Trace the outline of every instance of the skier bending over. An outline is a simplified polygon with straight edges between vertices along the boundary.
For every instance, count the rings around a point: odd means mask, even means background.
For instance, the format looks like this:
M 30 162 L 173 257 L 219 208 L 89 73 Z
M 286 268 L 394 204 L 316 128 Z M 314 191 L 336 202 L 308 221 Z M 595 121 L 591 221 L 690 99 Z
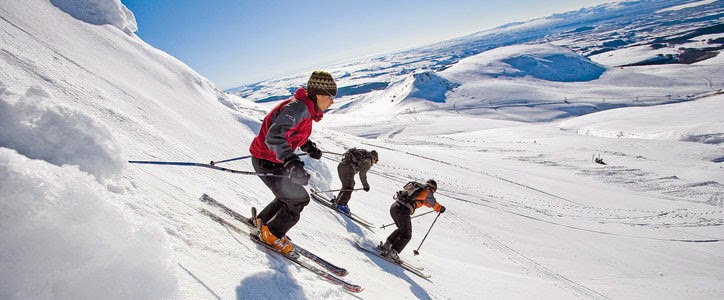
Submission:
M 348 204 L 355 185 L 354 176 L 358 173 L 363 186 L 364 191 L 369 191 L 370 187 L 367 178 L 367 173 L 373 165 L 378 162 L 378 154 L 376 150 L 368 151 L 364 149 L 352 148 L 346 151 L 338 166 L 338 173 L 342 186 L 341 190 L 333 202 L 337 205 L 337 209 L 347 214 L 351 214 Z
M 414 213 L 415 209 L 424 206 L 430 207 L 440 213 L 445 213 L 445 207 L 436 202 L 434 195 L 437 189 L 437 184 L 435 180 L 431 179 L 424 184 L 415 182 L 411 182 L 405 185 L 406 189 L 397 193 L 396 200 L 390 207 L 390 214 L 393 219 L 397 229 L 388 236 L 385 243 L 377 246 L 382 255 L 396 262 L 400 262 L 399 254 L 405 247 L 412 237 L 411 215 Z M 406 196 L 401 193 L 406 190 L 410 193 Z M 414 188 L 406 188 L 409 186 L 414 186 Z
M 322 151 L 317 148 L 315 143 L 308 139 L 312 132 L 312 121 L 318 122 L 322 119 L 324 110 L 332 105 L 337 92 L 336 83 L 329 73 L 322 71 L 314 71 L 310 77 L 306 88 L 299 88 L 291 98 L 284 101 L 272 109 L 263 120 L 259 133 L 252 142 L 250 149 L 252 156 L 252 164 L 256 172 L 267 174 L 286 175 L 281 177 L 259 176 L 266 186 L 271 190 L 275 197 L 267 206 L 263 208 L 254 222 L 260 229 L 260 240 L 287 254 L 293 250 L 292 244 L 286 234 L 300 219 L 300 214 L 309 201 L 309 195 L 303 186 L 308 184 L 310 176 L 304 169 L 304 164 L 294 152 L 297 147 L 315 159 L 321 159 Z

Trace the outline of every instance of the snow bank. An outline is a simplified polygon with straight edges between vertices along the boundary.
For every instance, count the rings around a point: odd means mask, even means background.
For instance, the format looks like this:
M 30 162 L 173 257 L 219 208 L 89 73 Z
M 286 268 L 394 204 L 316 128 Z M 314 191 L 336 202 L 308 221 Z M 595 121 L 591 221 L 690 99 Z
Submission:
M 494 78 L 503 77 L 531 77 L 550 81 L 565 82 L 578 82 L 591 81 L 599 78 L 607 69 L 580 55 L 565 48 L 549 44 L 540 44 L 538 45 L 519 45 L 497 48 L 462 60 L 447 70 L 442 72 L 442 76 L 461 82 L 478 79 L 482 77 Z M 470 78 L 470 74 L 475 74 L 474 78 Z
M 130 35 L 138 29 L 134 14 L 124 5 L 118 0 L 50 0 L 51 3 L 66 13 L 77 19 L 91 24 L 100 25 L 109 24 L 116 27 Z
M 134 224 L 119 205 L 115 195 L 107 191 L 90 176 L 74 166 L 56 166 L 43 161 L 29 159 L 10 149 L 0 147 L 0 195 L 4 196 L 0 204 L 0 299 L 174 299 L 177 288 L 175 276 L 175 266 L 172 262 L 171 249 L 167 246 L 165 234 L 160 227 L 147 224 Z
M 689 3 L 675 6 L 659 10 L 655 13 L 660 13 L 670 11 L 675 11 L 694 7 L 704 5 L 710 4 L 715 2 L 718 0 L 703 0 L 697 2 Z
M 24 95 L 16 95 L 0 85 L 0 146 L 14 149 L 21 154 L 30 158 L 44 160 L 55 165 L 77 165 L 80 170 L 93 174 L 100 182 L 114 177 L 121 173 L 125 164 L 120 154 L 120 147 L 115 141 L 110 131 L 104 126 L 86 114 L 63 105 L 59 105 L 57 100 L 42 88 L 38 87 L 32 87 L 27 90 Z
M 659 106 L 657 114 L 652 114 L 650 108 L 644 107 L 633 107 L 609 110 L 579 117 L 561 122 L 560 129 L 575 131 L 579 134 L 611 138 L 629 138 L 659 140 L 685 141 L 719 145 L 724 143 L 724 123 L 720 114 L 724 109 L 724 95 L 717 95 L 698 100 Z
M 637 63 L 649 60 L 651 60 L 664 55 L 673 55 L 677 53 L 677 49 L 672 47 L 667 47 L 658 49 L 654 49 L 649 45 L 641 45 L 639 46 L 634 46 L 610 51 L 590 56 L 590 59 L 600 64 L 614 67 Z

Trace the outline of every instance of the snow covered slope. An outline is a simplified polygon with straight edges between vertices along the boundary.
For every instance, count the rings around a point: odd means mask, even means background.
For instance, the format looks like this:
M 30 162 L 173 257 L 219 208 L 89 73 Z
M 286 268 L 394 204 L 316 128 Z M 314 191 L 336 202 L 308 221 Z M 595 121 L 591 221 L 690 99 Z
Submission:
M 432 214 L 413 219 L 413 238 L 401 255 L 434 276 L 428 282 L 351 246 L 356 237 L 374 243 L 384 239 L 392 229 L 368 230 L 313 202 L 306 207 L 298 224 L 289 233 L 295 242 L 351 271 L 344 279 L 367 288 L 355 296 L 260 248 L 244 236 L 225 229 L 197 211 L 207 207 L 197 199 L 204 192 L 242 213 L 266 204 L 274 197 L 257 177 L 193 167 L 127 164 L 128 160 L 209 162 L 244 156 L 265 112 L 275 103 L 256 103 L 220 91 L 187 66 L 134 36 L 132 15 L 117 0 L 77 1 L 26 0 L 0 2 L 0 299 L 123 299 L 479 299 L 576 299 L 581 298 L 714 299 L 723 293 L 724 265 L 724 195 L 722 101 L 722 59 L 716 58 L 689 65 L 640 66 L 621 69 L 587 59 L 550 44 L 512 46 L 449 63 L 449 70 L 431 70 L 416 55 L 400 72 L 389 73 L 385 65 L 406 55 L 346 64 L 332 71 L 346 89 L 366 92 L 342 97 L 315 127 L 312 139 L 327 152 L 320 161 L 305 160 L 312 177 L 310 187 L 319 190 L 339 188 L 336 154 L 355 146 L 379 151 L 380 161 L 369 174 L 371 192 L 356 192 L 350 204 L 354 212 L 378 225 L 390 224 L 389 207 L 393 193 L 407 181 L 434 178 L 439 182 L 438 200 L 447 207 L 422 244 L 422 238 L 436 216 Z M 560 72 L 561 61 L 586 64 L 572 81 L 550 78 L 541 68 Z M 257 92 L 275 98 L 287 92 L 289 79 L 266 82 Z M 242 170 L 252 170 L 248 160 L 237 160 L 221 166 Z M 493 64 L 518 73 L 514 77 L 494 72 Z M 608 165 L 593 164 L 592 155 L 599 155 Z M 82 7 L 104 18 L 86 18 Z M 305 80 L 307 75 L 292 76 L 296 84 Z
M 172 193 L 164 197 L 156 195 L 159 191 L 138 178 L 157 174 L 139 174 L 125 162 L 130 159 L 156 159 L 161 157 L 174 160 L 209 159 L 209 154 L 224 156 L 238 153 L 252 134 L 249 127 L 239 125 L 246 117 L 222 105 L 219 101 L 231 97 L 216 90 L 208 81 L 177 60 L 112 25 L 94 25 L 74 18 L 45 0 L 5 2 L 0 6 L 0 17 L 2 53 L 0 79 L 0 145 L 2 149 L 2 238 L 2 298 L 165 298 L 178 296 L 178 265 L 169 236 L 176 226 L 158 219 L 158 215 L 177 215 L 163 203 L 176 198 Z M 118 14 L 124 11 L 98 8 L 101 12 Z M 224 138 L 208 134 L 224 131 Z M 177 170 L 167 169 L 168 174 L 181 175 Z M 115 1 L 97 1 L 97 5 L 106 5 Z

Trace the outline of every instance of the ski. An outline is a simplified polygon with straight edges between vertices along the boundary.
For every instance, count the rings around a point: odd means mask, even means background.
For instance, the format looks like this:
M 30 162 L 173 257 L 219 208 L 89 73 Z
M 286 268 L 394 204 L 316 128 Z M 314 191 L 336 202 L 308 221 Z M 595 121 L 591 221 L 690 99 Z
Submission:
M 354 293 L 358 293 L 365 289 L 360 286 L 350 283 L 339 278 L 330 273 L 318 268 L 313 265 L 299 259 L 300 257 L 283 253 L 271 246 L 261 241 L 255 233 L 251 231 L 245 231 L 223 218 L 206 209 L 202 208 L 199 213 L 207 216 L 216 222 L 240 234 L 249 236 L 251 240 L 258 244 L 263 246 L 269 252 L 277 254 L 314 273 L 332 283 L 340 286 L 346 290 Z
M 399 263 L 392 261 L 391 262 L 402 265 L 402 266 L 420 271 L 424 270 L 425 269 L 421 266 L 417 266 L 407 262 L 407 261 L 400 260 L 401 263 Z M 376 247 L 374 250 L 379 252 L 379 251 Z M 382 242 L 380 242 L 380 247 L 382 244 Z M 382 256 L 383 258 L 387 258 L 386 257 Z M 381 256 L 381 254 L 379 255 Z M 360 245 L 361 247 L 361 244 Z
M 355 241 L 354 243 L 356 247 L 362 250 L 375 255 L 379 257 L 408 271 L 424 279 L 429 280 L 431 277 L 431 275 L 423 273 L 421 270 L 421 268 L 402 261 L 402 263 L 398 263 L 384 256 L 376 249 L 370 249 L 360 244 L 359 242 Z
M 323 267 L 338 276 L 345 276 L 349 273 L 345 268 L 339 267 L 324 259 L 298 245 L 292 242 L 293 247 L 297 253 L 309 259 Z M 217 207 L 238 221 L 252 228 L 255 228 L 251 218 L 248 218 L 235 211 L 206 194 L 203 194 L 200 199 L 201 201 L 213 206 Z
M 374 232 L 374 224 L 361 218 L 357 215 L 353 213 L 347 214 L 337 209 L 335 205 L 325 196 L 322 195 L 314 190 L 310 190 L 310 194 L 312 199 L 326 207 L 332 210 L 345 216 L 351 220 L 361 225 L 369 230 Z
M 329 273 L 303 261 L 302 261 L 297 257 L 282 253 L 273 247 L 261 241 L 258 236 L 254 234 L 250 234 L 250 239 L 256 243 L 263 246 L 270 252 L 278 254 L 282 256 L 304 268 L 318 275 L 323 278 L 332 283 L 340 286 L 346 290 L 354 293 L 358 293 L 364 290 L 361 286 L 350 283 L 343 280 Z
M 253 223 L 250 218 L 248 218 L 235 211 L 206 194 L 203 194 L 200 199 L 201 201 L 206 203 L 212 206 L 218 207 L 226 213 L 235 219 L 247 225 L 247 226 L 254 227 Z

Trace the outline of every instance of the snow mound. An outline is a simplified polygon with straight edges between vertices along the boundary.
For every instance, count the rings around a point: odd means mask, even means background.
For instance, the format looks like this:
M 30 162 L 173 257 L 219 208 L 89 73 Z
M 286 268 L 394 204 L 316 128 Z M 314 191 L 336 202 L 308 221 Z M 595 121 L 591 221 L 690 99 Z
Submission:
M 462 60 L 447 70 L 443 72 L 444 76 L 459 81 L 471 80 L 470 73 L 476 77 L 531 77 L 544 80 L 562 82 L 576 82 L 591 81 L 597 79 L 606 71 L 604 67 L 580 55 L 565 48 L 549 44 L 539 44 L 537 45 L 519 45 L 497 48 Z
M 437 73 L 433 71 L 426 71 L 407 75 L 403 79 L 390 83 L 386 89 L 379 91 L 373 91 L 357 100 L 343 105 L 334 112 L 339 113 L 346 113 L 353 111 L 360 113 L 375 115 L 381 115 L 401 113 L 407 113 L 418 110 L 425 110 L 436 106 L 446 102 L 446 93 L 460 86 L 461 85 L 442 77 Z
M 41 159 L 58 166 L 67 165 L 77 165 L 81 170 L 92 174 L 100 181 L 111 178 L 121 173 L 125 163 L 120 154 L 120 147 L 112 136 L 110 130 L 89 116 L 77 110 L 61 105 L 53 104 L 59 102 L 41 87 L 32 87 L 27 90 L 24 95 L 16 95 L 0 86 L 0 147 L 15 149 L 18 153 L 33 159 Z
M 428 100 L 433 102 L 444 103 L 445 101 L 445 93 L 459 86 L 459 85 L 439 76 L 439 75 L 432 71 L 428 71 L 421 73 L 416 73 L 412 75 L 413 80 L 408 98 L 416 98 Z
M 138 29 L 134 14 L 124 5 L 118 0 L 50 0 L 50 2 L 64 12 L 79 20 L 92 24 L 99 25 L 109 24 L 116 27 L 130 35 Z
M 0 246 L 0 296 L 5 299 L 177 299 L 176 267 L 165 233 L 160 226 L 147 223 L 137 225 L 121 206 L 117 195 L 107 191 L 89 175 L 78 170 L 76 166 L 56 166 L 40 160 L 31 160 L 10 149 L 0 147 L 0 192 L 4 198 L 0 203 L 0 235 L 3 241 Z

